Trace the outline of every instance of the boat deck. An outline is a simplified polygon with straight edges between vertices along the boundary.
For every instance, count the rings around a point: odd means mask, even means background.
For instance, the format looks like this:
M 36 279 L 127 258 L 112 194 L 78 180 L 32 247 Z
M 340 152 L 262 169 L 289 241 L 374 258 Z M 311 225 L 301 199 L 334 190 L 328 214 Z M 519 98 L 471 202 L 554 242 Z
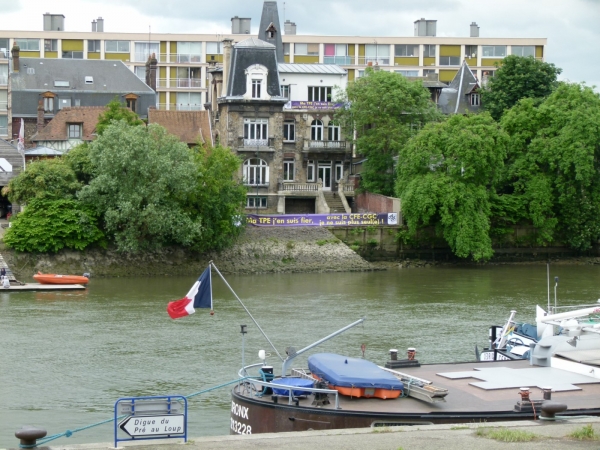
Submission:
M 429 403 L 408 397 L 382 400 L 378 399 L 353 398 L 339 395 L 341 409 L 347 413 L 352 411 L 382 414 L 442 414 L 479 412 L 512 412 L 515 406 L 521 399 L 519 392 L 519 387 L 529 387 L 531 400 L 543 400 L 542 387 L 553 387 L 552 400 L 566 404 L 569 410 L 597 409 L 600 414 L 600 379 L 548 367 L 531 366 L 528 360 L 516 361 L 476 362 L 424 365 L 418 367 L 402 368 L 397 370 L 410 376 L 431 381 L 434 386 L 449 390 L 444 402 Z M 257 396 L 255 390 L 236 386 L 233 393 L 255 401 L 274 404 L 272 395 Z M 298 399 L 298 406 L 306 408 L 317 408 L 312 406 L 314 395 Z M 335 410 L 335 397 L 329 394 L 330 404 L 317 407 L 321 410 Z M 288 404 L 288 396 L 278 398 L 279 405 Z M 262 387 L 255 388 L 260 392 Z
M 71 290 L 85 290 L 86 286 L 79 284 L 68 284 L 63 285 L 57 284 L 26 283 L 22 285 L 11 284 L 10 288 L 2 288 L 0 285 L 0 291 L 8 292 L 15 291 L 48 291 Z

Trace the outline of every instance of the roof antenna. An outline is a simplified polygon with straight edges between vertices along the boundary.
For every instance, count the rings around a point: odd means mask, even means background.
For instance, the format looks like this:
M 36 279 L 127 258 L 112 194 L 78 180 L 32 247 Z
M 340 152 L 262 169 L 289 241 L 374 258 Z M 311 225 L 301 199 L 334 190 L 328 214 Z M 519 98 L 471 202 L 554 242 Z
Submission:
M 284 24 L 285 22 L 285 17 L 286 19 L 285 12 L 285 8 L 286 2 L 283 2 L 283 14 Z

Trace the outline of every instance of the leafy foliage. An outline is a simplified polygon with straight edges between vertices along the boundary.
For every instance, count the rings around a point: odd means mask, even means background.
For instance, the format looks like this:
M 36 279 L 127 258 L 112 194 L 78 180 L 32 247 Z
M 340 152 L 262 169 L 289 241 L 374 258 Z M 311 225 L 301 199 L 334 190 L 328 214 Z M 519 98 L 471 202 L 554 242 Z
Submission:
M 522 201 L 523 208 L 535 226 L 539 228 L 545 241 L 549 242 L 558 238 L 563 239 L 574 249 L 587 250 L 600 235 L 600 221 L 597 216 L 600 209 L 600 111 L 600 96 L 590 88 L 579 84 L 562 84 L 537 108 L 533 100 L 523 100 L 503 117 L 502 125 L 511 136 L 510 152 L 511 168 L 508 180 L 514 195 Z
M 247 188 L 233 178 L 233 174 L 239 169 L 240 161 L 229 149 L 218 146 L 213 148 L 198 147 L 195 157 L 197 170 L 196 188 L 190 197 L 189 207 L 196 212 L 203 226 L 202 238 L 193 246 L 200 251 L 212 249 L 219 250 L 230 244 L 234 238 L 240 234 L 243 229 L 243 211 L 242 206 L 245 201 Z
M 192 152 L 174 136 L 168 134 L 164 128 L 154 124 L 147 127 L 130 126 L 123 120 L 108 126 L 97 140 L 90 144 L 90 156 L 96 177 L 80 191 L 79 198 L 94 209 L 103 218 L 105 230 L 114 236 L 117 247 L 120 251 L 133 252 L 158 248 L 164 245 L 177 244 L 188 246 L 196 242 L 201 236 L 200 218 L 196 217 L 182 206 L 195 188 L 196 172 Z
M 89 148 L 87 143 L 83 143 L 73 148 L 66 154 L 62 158 L 65 163 L 73 170 L 78 181 L 79 181 L 83 184 L 88 184 L 93 177 L 93 167 L 89 155 Z
M 499 120 L 506 111 L 516 105 L 519 100 L 525 98 L 539 99 L 537 103 L 552 93 L 557 86 L 557 76 L 563 71 L 553 64 L 540 61 L 532 57 L 523 57 L 511 55 L 503 59 L 501 64 L 484 88 L 480 90 L 483 108 L 489 112 L 495 120 Z
M 344 128 L 346 136 L 353 136 L 355 129 L 357 133 L 356 145 L 358 152 L 368 159 L 363 166 L 361 188 L 367 191 L 392 196 L 394 188 L 395 173 L 392 169 L 394 160 L 402 148 L 421 126 L 430 121 L 437 120 L 441 117 L 435 105 L 431 100 L 429 91 L 419 82 L 410 81 L 401 75 L 392 72 L 367 69 L 365 76 L 358 79 L 348 85 L 345 96 L 338 101 L 348 102 L 349 107 L 338 110 L 336 117 Z
M 56 252 L 64 248 L 82 250 L 92 244 L 105 245 L 104 235 L 97 225 L 97 219 L 90 209 L 82 206 L 77 200 L 65 199 L 33 198 L 24 211 L 18 214 L 5 234 L 3 239 L 7 246 L 18 251 L 27 252 Z
M 138 116 L 136 113 L 127 108 L 115 97 L 112 101 L 107 104 L 107 111 L 100 116 L 96 128 L 96 132 L 99 136 L 103 134 L 108 126 L 114 121 L 124 121 L 129 125 L 134 126 L 143 125 L 144 123 Z
M 4 195 L 7 195 L 11 203 L 25 204 L 36 198 L 53 199 L 74 198 L 75 194 L 81 185 L 77 180 L 74 172 L 61 158 L 40 160 L 28 164 L 26 170 L 20 173 L 17 177 L 13 178 L 3 190 Z
M 434 225 L 438 234 L 443 236 L 457 256 L 465 258 L 471 256 L 474 260 L 489 259 L 493 253 L 490 234 L 492 197 L 495 193 L 495 187 L 500 179 L 508 141 L 508 137 L 488 114 L 466 116 L 456 115 L 441 123 L 429 124 L 400 150 L 395 194 L 402 199 L 403 214 L 412 234 L 420 227 Z

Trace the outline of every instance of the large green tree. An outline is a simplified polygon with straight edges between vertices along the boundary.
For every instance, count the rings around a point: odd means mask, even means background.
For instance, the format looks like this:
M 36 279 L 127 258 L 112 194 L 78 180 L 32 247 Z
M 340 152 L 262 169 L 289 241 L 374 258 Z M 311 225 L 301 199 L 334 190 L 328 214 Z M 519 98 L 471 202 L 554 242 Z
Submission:
M 96 128 L 96 135 L 102 135 L 108 126 L 114 121 L 125 121 L 128 125 L 135 126 L 144 125 L 144 122 L 139 118 L 137 114 L 126 107 L 115 97 L 111 102 L 107 103 L 107 111 L 100 115 Z
M 510 189 L 515 197 L 519 199 L 527 216 L 540 231 L 539 239 L 541 244 L 557 240 L 564 241 L 574 249 L 587 250 L 600 236 L 600 95 L 584 85 L 563 83 L 539 106 L 531 99 L 523 100 L 503 116 L 501 124 L 511 137 L 509 154 L 510 168 L 505 189 Z
M 90 159 L 94 168 L 95 178 L 79 192 L 79 198 L 85 203 L 93 207 L 102 219 L 105 230 L 114 237 L 118 250 L 125 252 L 134 252 L 158 248 L 165 245 L 177 244 L 188 246 L 196 242 L 201 237 L 201 219 L 183 206 L 196 187 L 196 170 L 192 151 L 174 136 L 168 134 L 164 128 L 154 124 L 147 127 L 131 126 L 124 120 L 110 124 L 97 139 L 90 144 Z
M 13 178 L 3 190 L 4 195 L 7 195 L 11 203 L 25 204 L 36 198 L 55 199 L 74 198 L 77 190 L 81 188 L 81 183 L 77 180 L 75 172 L 71 168 L 65 161 L 60 158 L 55 158 L 36 161 L 28 164 L 26 170 L 20 173 L 17 177 Z
M 456 115 L 441 123 L 429 124 L 400 150 L 396 194 L 402 201 L 402 211 L 410 232 L 414 233 L 422 227 L 435 227 L 436 233 L 444 238 L 457 256 L 464 258 L 470 257 L 475 260 L 488 259 L 493 255 L 492 242 L 490 234 L 492 209 L 491 207 L 496 185 L 500 179 L 509 137 L 487 113 L 477 115 Z
M 361 175 L 361 188 L 367 191 L 387 195 L 393 195 L 395 175 L 393 168 L 394 159 L 409 139 L 423 124 L 441 118 L 436 106 L 431 100 L 430 92 L 419 81 L 411 81 L 397 73 L 367 69 L 364 76 L 349 84 L 343 97 L 338 100 L 347 103 L 347 108 L 341 108 L 336 114 L 336 118 L 343 126 L 347 137 L 353 136 L 356 130 L 356 139 L 355 143 L 357 151 L 366 158 Z
M 494 74 L 480 91 L 483 108 L 491 114 L 494 119 L 499 120 L 506 111 L 516 105 L 519 100 L 525 98 L 531 98 L 539 101 L 551 94 L 558 84 L 557 77 L 562 71 L 553 64 L 541 61 L 531 57 L 523 57 L 511 55 L 503 59 Z

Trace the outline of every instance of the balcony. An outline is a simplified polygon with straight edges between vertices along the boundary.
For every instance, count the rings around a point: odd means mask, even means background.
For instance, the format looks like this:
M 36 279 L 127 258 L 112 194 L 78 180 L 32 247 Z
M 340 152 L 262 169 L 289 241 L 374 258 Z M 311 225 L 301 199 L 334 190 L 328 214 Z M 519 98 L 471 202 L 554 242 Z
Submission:
M 337 150 L 341 149 L 344 150 L 346 149 L 346 141 L 333 141 L 311 140 L 304 140 L 304 150 L 313 150 L 317 149 L 332 150 L 330 149 Z
M 390 57 L 375 57 L 363 56 L 359 56 L 358 60 L 358 64 L 361 65 L 370 65 L 374 66 L 379 65 L 390 65 L 390 61 L 391 61 Z
M 157 78 L 157 87 L 160 88 L 186 89 L 202 89 L 202 80 L 199 78 L 173 78 L 175 79 Z
M 250 139 L 239 137 L 237 146 L 239 151 L 256 151 L 261 148 L 263 149 L 267 147 L 272 148 L 274 147 L 274 138 L 272 137 L 264 139 Z
M 352 56 L 324 56 L 324 63 L 326 64 L 347 65 L 353 65 L 354 63 L 354 57 Z
M 176 104 L 160 103 L 156 103 L 156 109 L 161 110 L 167 110 L 190 111 L 198 111 L 203 109 L 203 104 Z M 0 109 L 1 111 L 1 106 Z
M 161 53 L 157 56 L 159 63 L 169 63 L 192 64 L 197 64 L 202 63 L 202 54 L 183 54 L 173 53 L 169 54 L 165 53 Z

